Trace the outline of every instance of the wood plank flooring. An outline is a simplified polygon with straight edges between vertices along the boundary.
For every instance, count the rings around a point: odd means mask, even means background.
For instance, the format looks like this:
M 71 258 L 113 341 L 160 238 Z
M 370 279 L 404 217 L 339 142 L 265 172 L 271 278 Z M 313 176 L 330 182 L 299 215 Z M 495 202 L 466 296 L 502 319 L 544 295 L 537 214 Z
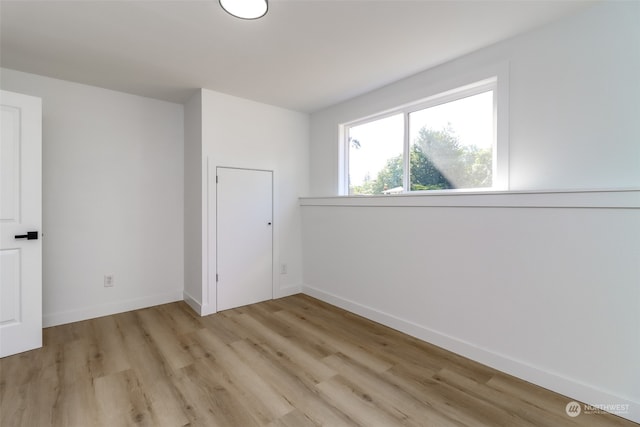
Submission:
M 297 295 L 218 313 L 201 319 L 184 302 L 176 303 L 45 329 L 43 348 L 0 360 L 0 426 L 28 426 L 190 426 L 277 427 L 338 426 L 511 426 L 638 426 L 614 415 L 583 414 L 571 419 L 564 411 L 570 399 L 525 382 L 304 295 Z

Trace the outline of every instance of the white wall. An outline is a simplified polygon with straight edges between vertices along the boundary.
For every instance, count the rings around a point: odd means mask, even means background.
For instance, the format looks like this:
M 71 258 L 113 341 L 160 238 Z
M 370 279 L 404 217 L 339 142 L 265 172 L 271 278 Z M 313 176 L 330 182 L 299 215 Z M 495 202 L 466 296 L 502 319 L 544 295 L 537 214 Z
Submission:
M 45 326 L 49 326 L 182 299 L 183 275 L 183 106 L 175 104 L 5 69 L 1 69 L 0 80 L 1 88 L 43 98 L 43 313 Z M 104 274 L 114 274 L 115 285 L 112 289 L 103 286 Z
M 308 115 L 236 97 L 202 89 L 200 94 L 202 111 L 203 211 L 205 215 L 204 227 L 206 247 L 203 251 L 203 272 L 202 299 L 189 302 L 195 309 L 204 314 L 215 312 L 216 308 L 215 290 L 216 258 L 215 202 L 216 198 L 215 171 L 217 166 L 272 170 L 274 174 L 274 219 L 273 223 L 274 273 L 274 298 L 299 292 L 302 284 L 302 243 L 300 217 L 299 197 L 308 192 L 308 154 L 309 120 Z M 287 274 L 280 274 L 281 264 L 287 264 Z
M 640 422 L 640 225 L 640 192 L 533 193 L 471 196 L 463 195 L 410 197 L 302 199 L 305 292 L 556 391 L 591 404 L 614 403 L 631 404 L 629 413 L 620 415 Z M 338 188 L 338 124 L 431 95 L 460 76 L 506 61 L 510 63 L 509 140 L 511 190 L 539 190 L 640 188 L 640 127 L 636 126 L 640 107 L 640 31 L 640 2 L 604 2 L 545 28 L 477 52 L 312 115 L 311 120 L 311 195 L 335 196 Z
M 558 189 L 600 189 L 639 186 L 640 180 L 640 128 L 637 124 L 640 89 L 640 47 L 640 2 L 602 2 L 579 14 L 536 31 L 473 53 L 362 96 L 313 114 L 311 118 L 311 161 L 310 194 L 314 196 L 338 195 L 338 125 L 435 94 L 465 76 L 506 61 L 509 65 L 509 120 L 510 190 Z
M 206 259 L 203 260 L 203 253 L 206 253 L 206 228 L 206 217 L 203 213 L 203 200 L 206 201 L 206 194 L 203 190 L 202 173 L 203 169 L 202 136 L 202 100 L 201 93 L 198 89 L 185 105 L 184 119 L 185 123 L 184 134 L 184 261 L 185 265 L 184 278 L 184 298 L 196 311 L 200 312 L 200 304 L 203 292 L 202 286 L 206 281 L 206 274 L 203 270 L 203 264 L 206 264 Z

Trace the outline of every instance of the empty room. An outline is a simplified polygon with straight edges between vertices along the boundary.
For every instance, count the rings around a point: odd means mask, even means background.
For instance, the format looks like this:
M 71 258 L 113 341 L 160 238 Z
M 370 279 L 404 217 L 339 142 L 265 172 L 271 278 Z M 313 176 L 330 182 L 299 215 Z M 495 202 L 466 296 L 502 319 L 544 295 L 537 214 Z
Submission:
M 490 426 L 638 426 L 640 413 L 640 1 L 482 0 L 86 0 L 0 0 L 0 426 L 289 426 Z

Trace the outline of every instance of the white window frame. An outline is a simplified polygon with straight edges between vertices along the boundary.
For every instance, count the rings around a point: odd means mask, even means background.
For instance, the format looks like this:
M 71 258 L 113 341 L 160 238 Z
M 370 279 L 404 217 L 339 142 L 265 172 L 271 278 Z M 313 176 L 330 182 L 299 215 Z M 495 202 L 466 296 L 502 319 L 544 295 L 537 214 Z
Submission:
M 349 150 L 350 146 L 348 138 L 350 128 L 400 114 L 404 115 L 403 168 L 403 194 L 422 195 L 458 192 L 507 191 L 509 186 L 508 101 L 508 64 L 503 64 L 494 68 L 490 74 L 484 78 L 472 77 L 465 79 L 466 83 L 450 85 L 450 89 L 439 92 L 415 102 L 410 103 L 346 123 L 339 125 L 340 154 L 339 169 L 339 195 L 349 196 Z M 482 93 L 493 89 L 494 131 L 492 170 L 492 186 L 483 188 L 471 188 L 439 190 L 410 191 L 410 160 L 409 115 L 414 112 Z

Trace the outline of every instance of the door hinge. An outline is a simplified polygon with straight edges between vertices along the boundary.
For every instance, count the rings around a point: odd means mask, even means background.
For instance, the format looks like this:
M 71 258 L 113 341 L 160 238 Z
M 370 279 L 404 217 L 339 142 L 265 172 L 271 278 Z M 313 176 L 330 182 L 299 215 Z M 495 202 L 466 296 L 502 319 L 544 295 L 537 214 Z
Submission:
M 216 282 L 220 281 L 219 280 L 219 277 L 217 273 L 216 275 Z
M 219 178 L 220 177 L 216 176 L 216 185 L 219 181 Z

